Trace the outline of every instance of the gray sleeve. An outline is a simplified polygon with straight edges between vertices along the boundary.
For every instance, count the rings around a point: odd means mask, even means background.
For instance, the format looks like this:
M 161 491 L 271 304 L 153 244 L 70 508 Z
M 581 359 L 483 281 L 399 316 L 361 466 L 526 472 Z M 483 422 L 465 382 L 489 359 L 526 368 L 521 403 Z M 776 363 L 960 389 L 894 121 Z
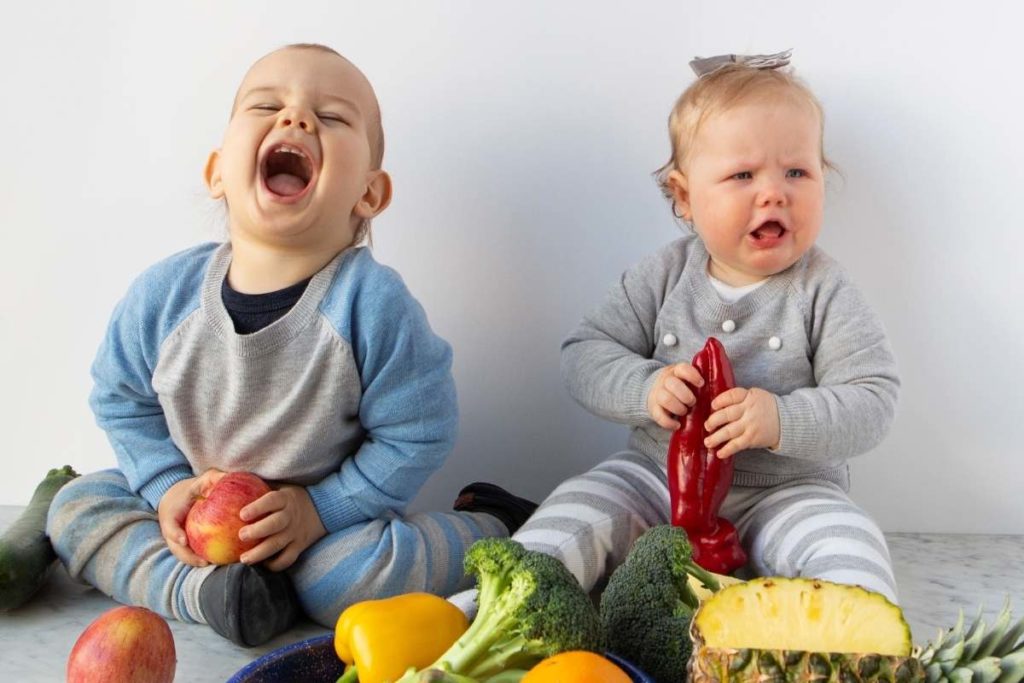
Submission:
M 879 444 L 888 431 L 893 419 L 900 385 L 895 358 L 881 322 L 858 289 L 841 274 L 837 277 L 832 277 L 807 300 L 811 336 L 812 364 L 817 387 L 799 389 L 778 398 L 781 440 L 777 453 L 806 460 L 839 460 L 862 454 Z
M 561 373 L 571 395 L 587 410 L 606 419 L 635 426 L 653 422 L 646 408 L 646 399 L 658 371 L 665 365 L 652 357 L 655 347 L 655 323 L 665 295 L 668 263 L 664 260 L 649 259 L 625 273 L 597 308 L 588 313 L 563 343 L 561 349 Z

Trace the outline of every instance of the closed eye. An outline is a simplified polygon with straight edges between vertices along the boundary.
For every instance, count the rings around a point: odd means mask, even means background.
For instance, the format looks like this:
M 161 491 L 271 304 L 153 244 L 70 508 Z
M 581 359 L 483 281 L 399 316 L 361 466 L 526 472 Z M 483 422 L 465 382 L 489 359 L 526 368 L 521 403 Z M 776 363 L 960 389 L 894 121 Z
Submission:
M 265 104 L 257 104 L 250 107 L 250 110 L 257 110 L 271 112 L 277 112 L 281 108 L 277 105 L 267 103 Z
M 344 124 L 348 122 L 341 116 L 337 114 L 329 112 L 318 112 L 317 115 L 318 118 L 324 121 L 328 121 Z

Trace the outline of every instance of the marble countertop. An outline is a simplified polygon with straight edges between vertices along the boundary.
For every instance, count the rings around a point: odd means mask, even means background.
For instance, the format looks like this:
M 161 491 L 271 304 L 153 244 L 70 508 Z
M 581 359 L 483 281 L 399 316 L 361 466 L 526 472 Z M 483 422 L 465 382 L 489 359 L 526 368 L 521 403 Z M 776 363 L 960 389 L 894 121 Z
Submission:
M 902 605 L 918 645 L 932 640 L 940 629 L 954 625 L 961 608 L 969 620 L 982 605 L 987 616 L 996 613 L 1009 595 L 1015 617 L 1024 616 L 1024 536 L 1004 536 L 896 533 L 887 535 L 895 567 Z M 65 663 L 74 643 L 87 624 L 117 604 L 94 589 L 74 583 L 60 566 L 29 604 L 10 613 L 0 615 L 0 660 L 3 664 L 3 680 L 31 683 L 64 680 Z M 170 622 L 178 658 L 176 680 L 198 683 L 225 681 L 250 661 L 278 647 L 329 632 L 310 621 L 302 623 L 264 646 L 250 649 L 240 648 L 214 634 L 207 626 Z M 0 529 L 6 528 L 17 516 L 21 507 L 0 505 Z

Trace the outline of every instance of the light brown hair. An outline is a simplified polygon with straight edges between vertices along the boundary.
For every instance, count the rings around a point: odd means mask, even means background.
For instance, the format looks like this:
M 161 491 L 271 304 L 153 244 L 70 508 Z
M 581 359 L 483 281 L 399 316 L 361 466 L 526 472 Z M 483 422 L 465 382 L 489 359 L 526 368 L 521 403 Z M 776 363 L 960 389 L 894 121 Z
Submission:
M 699 78 L 680 95 L 672 109 L 668 121 L 671 150 L 671 157 L 654 175 L 664 195 L 672 202 L 673 195 L 668 183 L 668 174 L 684 166 L 703 123 L 711 116 L 748 103 L 787 99 L 801 101 L 812 107 L 817 114 L 820 123 L 821 161 L 823 170 L 834 167 L 824 154 L 823 145 L 824 113 L 820 103 L 809 87 L 786 69 L 761 69 L 736 63 L 729 64 Z

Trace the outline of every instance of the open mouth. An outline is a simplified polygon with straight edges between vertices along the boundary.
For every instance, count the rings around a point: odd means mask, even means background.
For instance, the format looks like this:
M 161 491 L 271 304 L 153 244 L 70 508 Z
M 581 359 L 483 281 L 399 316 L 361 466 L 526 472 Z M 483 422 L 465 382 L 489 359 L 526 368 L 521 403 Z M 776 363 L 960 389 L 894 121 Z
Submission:
M 288 198 L 296 198 L 304 193 L 309 186 L 313 176 L 313 162 L 305 151 L 298 147 L 286 144 L 280 144 L 273 147 L 264 157 L 261 169 L 264 183 L 268 190 L 278 196 Z
M 785 233 L 786 229 L 779 221 L 770 220 L 765 222 L 753 231 L 750 234 L 755 241 L 763 241 L 776 240 L 782 237 Z

